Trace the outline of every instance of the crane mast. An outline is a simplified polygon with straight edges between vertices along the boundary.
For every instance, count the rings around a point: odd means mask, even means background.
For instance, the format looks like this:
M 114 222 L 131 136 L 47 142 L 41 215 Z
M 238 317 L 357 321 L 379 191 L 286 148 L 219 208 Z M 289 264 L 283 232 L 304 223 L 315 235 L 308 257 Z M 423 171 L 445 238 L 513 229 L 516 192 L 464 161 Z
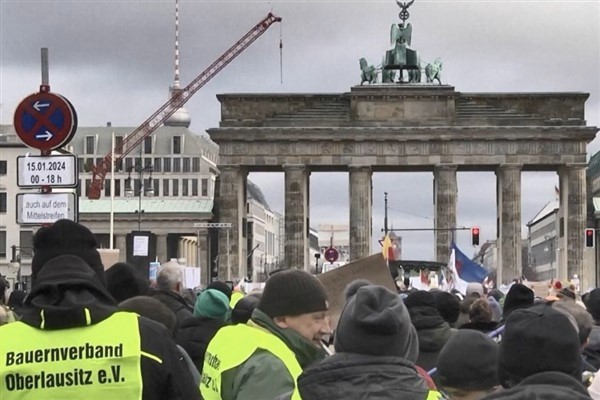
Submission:
M 117 155 L 113 161 L 113 152 L 108 153 L 99 164 L 92 167 L 92 181 L 87 193 L 88 199 L 99 199 L 104 185 L 105 178 L 113 163 L 123 158 L 139 145 L 147 137 L 151 134 L 182 106 L 201 88 L 264 33 L 274 22 L 281 22 L 281 18 L 270 13 L 255 26 L 198 76 L 185 88 L 174 91 L 172 97 L 131 133 L 113 150 Z

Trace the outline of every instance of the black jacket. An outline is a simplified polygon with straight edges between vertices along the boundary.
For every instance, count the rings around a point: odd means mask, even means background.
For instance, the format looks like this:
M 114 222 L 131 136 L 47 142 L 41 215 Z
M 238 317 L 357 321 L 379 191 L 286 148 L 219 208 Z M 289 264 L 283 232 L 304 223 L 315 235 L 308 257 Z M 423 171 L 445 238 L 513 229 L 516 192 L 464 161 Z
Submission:
M 578 381 L 574 378 L 566 374 L 558 372 L 551 371 L 535 374 L 525 379 L 512 388 L 500 391 L 484 398 L 484 400 L 587 400 L 591 399 L 585 387 Z
M 184 321 L 188 319 L 193 317 L 193 308 L 187 303 L 183 297 L 171 291 L 157 290 L 152 293 L 152 297 L 156 298 L 164 304 L 175 313 L 177 320 L 177 328 L 181 327 Z
M 76 328 L 81 328 L 101 322 L 119 311 L 115 302 L 93 270 L 80 258 L 73 256 L 60 256 L 48 261 L 37 276 L 32 291 L 26 300 L 23 310 L 22 322 L 37 329 L 43 325 L 45 330 L 66 330 Z M 141 356 L 141 376 L 143 383 L 143 400 L 192 399 L 200 399 L 199 389 L 195 386 L 189 371 L 168 331 L 163 325 L 143 317 L 138 317 L 141 352 L 152 356 Z M 80 396 L 85 397 L 84 388 Z M 44 322 L 42 325 L 42 310 Z
M 596 325 L 593 326 L 589 336 L 589 343 L 584 349 L 583 355 L 586 361 L 598 370 L 600 367 L 600 326 Z
M 415 364 L 428 371 L 437 366 L 438 355 L 445 344 L 456 331 L 451 328 L 448 323 L 444 321 L 435 308 L 426 306 L 416 306 L 409 308 L 411 320 L 417 332 L 419 340 L 419 356 Z
M 219 329 L 225 325 L 223 321 L 216 319 L 201 317 L 193 317 L 184 321 L 182 325 L 178 330 L 176 336 L 177 343 L 184 348 L 192 360 L 199 372 L 202 373 L 202 368 L 204 361 L 204 356 L 209 343 Z
M 414 364 L 399 357 L 381 357 L 347 353 L 338 353 L 303 371 L 298 380 L 298 389 L 303 400 L 360 400 L 364 399 L 391 400 L 395 399 L 410 400 L 426 400 L 429 391 L 424 380 L 416 371 Z

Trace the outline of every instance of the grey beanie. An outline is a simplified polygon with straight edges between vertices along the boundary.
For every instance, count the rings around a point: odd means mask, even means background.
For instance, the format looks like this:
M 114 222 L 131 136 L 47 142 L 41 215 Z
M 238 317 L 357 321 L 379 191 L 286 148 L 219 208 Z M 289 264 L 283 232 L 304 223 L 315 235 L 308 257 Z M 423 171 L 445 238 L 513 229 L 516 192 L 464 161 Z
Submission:
M 403 358 L 414 363 L 418 356 L 418 337 L 415 329 L 411 322 L 409 314 L 404 304 L 398 295 L 381 286 L 369 285 L 359 288 L 354 296 L 349 299 L 341 314 L 336 331 L 334 345 L 336 352 L 344 352 L 380 356 L 395 356 Z
M 441 385 L 465 390 L 485 390 L 490 389 L 499 384 L 497 365 L 499 347 L 493 339 L 479 331 L 468 329 L 461 329 L 448 340 L 439 354 L 437 362 L 437 371 Z

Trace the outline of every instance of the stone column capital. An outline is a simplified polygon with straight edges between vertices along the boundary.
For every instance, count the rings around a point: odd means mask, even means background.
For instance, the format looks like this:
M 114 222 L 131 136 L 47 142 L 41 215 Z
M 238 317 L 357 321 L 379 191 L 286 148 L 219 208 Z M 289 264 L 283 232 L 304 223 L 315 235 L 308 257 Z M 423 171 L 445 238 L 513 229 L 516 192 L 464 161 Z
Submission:
M 355 170 L 362 171 L 360 170 L 365 171 L 371 172 L 372 171 L 372 167 L 373 166 L 369 165 L 351 164 L 347 166 L 350 171 L 357 171 Z
M 498 165 L 495 172 L 497 173 L 501 171 L 521 171 L 523 168 L 523 164 L 502 164 Z
M 458 167 L 456 164 L 436 164 L 434 167 L 434 172 L 439 170 L 440 171 L 450 171 L 448 172 L 456 171 Z
M 304 164 L 283 164 L 282 167 L 285 170 L 306 170 L 307 168 L 308 167 Z
M 218 168 L 220 171 L 228 170 L 226 171 L 237 170 L 241 170 L 241 166 L 240 165 L 232 164 L 220 164 L 219 163 Z
M 559 169 L 559 173 L 561 170 L 566 171 L 573 171 L 586 170 L 588 166 L 587 164 L 581 163 L 568 163 L 570 164 L 565 164 L 560 166 Z

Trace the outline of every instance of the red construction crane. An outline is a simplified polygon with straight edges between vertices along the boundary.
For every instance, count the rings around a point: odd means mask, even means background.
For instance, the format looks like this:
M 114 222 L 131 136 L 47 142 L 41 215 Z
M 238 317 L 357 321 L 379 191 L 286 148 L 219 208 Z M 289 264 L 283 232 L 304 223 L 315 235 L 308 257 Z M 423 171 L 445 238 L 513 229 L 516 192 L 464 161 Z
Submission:
M 123 140 L 114 150 L 116 156 L 114 160 L 112 152 L 107 154 L 98 165 L 92 166 L 92 181 L 87 193 L 88 199 L 99 199 L 104 185 L 105 178 L 114 162 L 122 159 L 140 144 L 147 137 L 151 134 L 182 106 L 202 87 L 265 32 L 274 22 L 281 22 L 281 18 L 270 13 L 243 37 L 230 48 L 210 66 L 197 77 L 186 87 L 173 93 L 172 97 L 144 122 Z

